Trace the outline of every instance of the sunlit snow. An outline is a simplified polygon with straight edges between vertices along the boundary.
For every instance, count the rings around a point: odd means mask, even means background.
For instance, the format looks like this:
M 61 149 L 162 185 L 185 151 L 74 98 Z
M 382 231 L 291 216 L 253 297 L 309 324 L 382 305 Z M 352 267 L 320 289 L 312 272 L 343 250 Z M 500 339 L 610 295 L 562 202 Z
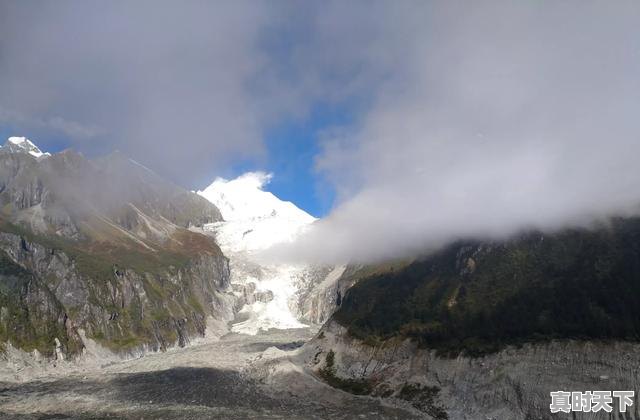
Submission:
M 300 266 L 277 264 L 264 265 L 255 258 L 256 251 L 264 250 L 276 243 L 291 240 L 316 219 L 291 203 L 280 200 L 271 193 L 262 189 L 269 181 L 272 175 L 261 172 L 250 172 L 232 180 L 218 178 L 208 187 L 198 193 L 216 205 L 220 210 L 225 221 L 206 225 L 205 229 L 214 231 L 218 242 L 223 251 L 230 259 L 232 283 L 242 285 L 255 284 L 257 292 L 272 293 L 274 298 L 266 302 L 258 301 L 245 306 L 239 313 L 241 321 L 232 326 L 232 331 L 248 334 L 256 334 L 259 330 L 297 328 L 306 326 L 297 320 L 291 309 L 291 301 L 296 293 L 295 280 L 306 267 Z
M 46 153 L 41 151 L 35 144 L 25 137 L 19 137 L 16 136 L 12 137 L 8 137 L 7 144 L 11 144 L 18 148 L 23 150 L 27 152 L 34 157 L 39 158 L 45 156 L 50 156 L 50 153 Z

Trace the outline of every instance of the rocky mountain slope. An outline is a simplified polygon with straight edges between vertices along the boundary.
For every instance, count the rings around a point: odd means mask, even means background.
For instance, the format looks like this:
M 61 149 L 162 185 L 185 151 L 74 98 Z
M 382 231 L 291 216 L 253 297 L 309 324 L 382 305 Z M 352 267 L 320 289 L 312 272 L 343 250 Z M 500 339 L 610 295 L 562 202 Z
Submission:
M 636 403 L 623 414 L 618 412 L 617 398 L 613 403 L 614 412 L 552 414 L 549 409 L 551 391 L 632 390 L 637 394 L 640 389 L 640 344 L 622 341 L 557 340 L 550 342 L 532 342 L 519 347 L 510 346 L 498 352 L 476 357 L 461 355 L 453 358 L 440 356 L 433 350 L 419 347 L 416 342 L 408 339 L 395 338 L 373 343 L 354 338 L 338 323 L 330 321 L 313 340 L 306 344 L 296 360 L 297 364 L 305 367 L 320 379 L 335 387 L 357 395 L 370 395 L 417 409 L 428 419 L 468 420 L 487 419 L 501 420 L 558 419 L 640 419 L 640 410 Z
M 211 237 L 194 231 L 198 226 L 221 220 L 220 212 L 214 205 L 194 194 L 165 181 L 149 170 L 118 153 L 96 160 L 90 160 L 70 150 L 51 155 L 42 152 L 29 140 L 12 138 L 0 150 L 0 341 L 27 351 L 33 350 L 50 355 L 56 350 L 61 354 L 73 355 L 82 352 L 85 339 L 92 339 L 114 351 L 128 352 L 182 345 L 191 339 L 205 334 L 207 321 L 231 319 L 235 299 L 228 293 L 229 271 L 227 260 Z
M 393 264 L 364 267 L 353 272 L 358 281 L 344 296 L 338 310 L 313 341 L 305 345 L 303 360 L 306 366 L 331 385 L 359 394 L 369 394 L 405 400 L 423 411 L 431 419 L 473 419 L 480 418 L 513 419 L 554 418 L 549 413 L 550 392 L 559 390 L 625 389 L 639 391 L 640 373 L 640 313 L 637 302 L 640 291 L 640 218 L 612 219 L 589 229 L 570 229 L 551 234 L 532 232 L 504 241 L 461 241 L 428 256 Z

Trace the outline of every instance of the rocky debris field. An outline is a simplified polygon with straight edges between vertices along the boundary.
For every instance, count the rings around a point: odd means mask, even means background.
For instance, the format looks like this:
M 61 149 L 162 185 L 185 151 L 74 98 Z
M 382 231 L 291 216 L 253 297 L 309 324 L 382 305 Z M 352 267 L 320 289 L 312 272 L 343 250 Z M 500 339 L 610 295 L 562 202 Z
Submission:
M 400 419 L 415 418 L 413 413 L 381 404 L 380 400 L 364 397 L 356 397 L 331 388 L 320 382 L 313 375 L 301 370 L 296 381 L 265 380 L 254 372 L 262 372 L 258 365 L 295 352 L 312 335 L 308 329 L 293 330 L 274 330 L 253 336 L 230 334 L 217 341 L 145 356 L 138 359 L 113 363 L 101 367 L 91 366 L 50 372 L 23 382 L 5 378 L 0 383 L 0 418 L 5 419 L 220 419 L 351 419 L 355 418 L 376 419 Z

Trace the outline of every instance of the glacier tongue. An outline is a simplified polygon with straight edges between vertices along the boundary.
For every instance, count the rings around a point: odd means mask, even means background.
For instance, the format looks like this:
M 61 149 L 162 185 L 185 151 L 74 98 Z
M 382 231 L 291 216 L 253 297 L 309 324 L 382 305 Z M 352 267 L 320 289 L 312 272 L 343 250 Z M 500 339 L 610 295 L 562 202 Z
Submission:
M 250 172 L 233 180 L 217 179 L 208 187 L 198 193 L 216 205 L 220 210 L 225 221 L 206 225 L 205 229 L 215 232 L 216 239 L 224 253 L 230 258 L 231 278 L 232 284 L 238 286 L 238 293 L 255 288 L 254 295 L 239 313 L 240 321 L 232 326 L 232 331 L 248 334 L 255 334 L 262 330 L 273 328 L 282 329 L 307 327 L 296 318 L 294 301 L 296 293 L 296 283 L 309 267 L 301 265 L 273 264 L 264 264 L 255 258 L 256 251 L 264 250 L 277 243 L 292 240 L 316 219 L 291 203 L 280 200 L 271 193 L 263 190 L 264 185 L 269 182 L 271 175 L 261 172 Z

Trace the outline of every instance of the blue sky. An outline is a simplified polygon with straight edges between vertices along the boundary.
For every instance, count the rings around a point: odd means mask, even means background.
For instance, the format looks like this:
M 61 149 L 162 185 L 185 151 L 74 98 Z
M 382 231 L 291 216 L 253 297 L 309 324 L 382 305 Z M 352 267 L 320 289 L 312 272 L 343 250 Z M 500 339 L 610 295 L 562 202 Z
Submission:
M 306 118 L 285 120 L 269 131 L 264 138 L 267 155 L 265 159 L 253 159 L 238 161 L 212 175 L 233 178 L 250 171 L 261 171 L 273 173 L 272 181 L 264 188 L 284 200 L 290 201 L 315 217 L 325 216 L 331 209 L 334 202 L 335 192 L 331 185 L 323 180 L 322 176 L 315 168 L 315 158 L 319 152 L 319 137 L 323 131 L 331 127 L 347 124 L 350 120 L 350 111 L 342 107 L 333 107 L 322 104 L 315 107 Z M 42 134 L 33 136 L 29 133 L 6 124 L 0 126 L 0 135 L 4 138 L 15 135 L 28 137 L 45 151 L 58 152 L 70 146 L 69 140 L 61 136 Z M 94 155 L 107 154 L 111 152 L 109 142 L 92 148 Z M 197 186 L 185 186 L 190 189 Z M 212 182 L 213 178 L 204 182 Z
M 335 29 L 351 31 L 352 18 L 336 24 L 327 40 L 321 33 L 324 7 L 285 5 L 274 7 L 268 3 L 237 4 L 233 2 L 214 4 L 195 2 L 149 7 L 150 2 L 96 8 L 91 2 L 70 1 L 61 3 L 48 1 L 43 7 L 16 1 L 0 17 L 0 37 L 3 41 L 0 63 L 0 134 L 26 136 L 46 151 L 56 152 L 70 146 L 89 157 L 100 156 L 117 149 L 170 180 L 189 189 L 203 189 L 217 176 L 232 178 L 248 171 L 273 172 L 272 181 L 266 188 L 284 200 L 291 201 L 317 218 L 328 214 L 334 203 L 334 187 L 316 172 L 314 161 L 319 152 L 318 135 L 332 126 L 348 124 L 362 104 L 355 102 L 370 92 L 363 84 L 351 84 L 362 75 L 367 60 L 350 53 L 361 49 L 359 37 L 355 46 L 339 48 L 335 41 L 345 39 Z M 167 18 L 171 23 L 171 30 L 167 30 Z M 33 28 L 24 34 L 23 27 Z
M 284 121 L 266 133 L 265 142 L 267 153 L 266 161 L 251 160 L 237 163 L 227 170 L 223 176 L 233 178 L 246 172 L 258 170 L 273 173 L 273 178 L 265 189 L 272 192 L 281 199 L 292 202 L 315 217 L 323 217 L 331 210 L 335 197 L 335 192 L 331 184 L 325 181 L 320 173 L 316 170 L 315 159 L 320 151 L 319 137 L 323 131 L 333 127 L 340 126 L 350 123 L 352 119 L 351 110 L 341 106 L 332 106 L 324 104 L 315 106 L 308 116 L 302 119 L 291 119 Z

